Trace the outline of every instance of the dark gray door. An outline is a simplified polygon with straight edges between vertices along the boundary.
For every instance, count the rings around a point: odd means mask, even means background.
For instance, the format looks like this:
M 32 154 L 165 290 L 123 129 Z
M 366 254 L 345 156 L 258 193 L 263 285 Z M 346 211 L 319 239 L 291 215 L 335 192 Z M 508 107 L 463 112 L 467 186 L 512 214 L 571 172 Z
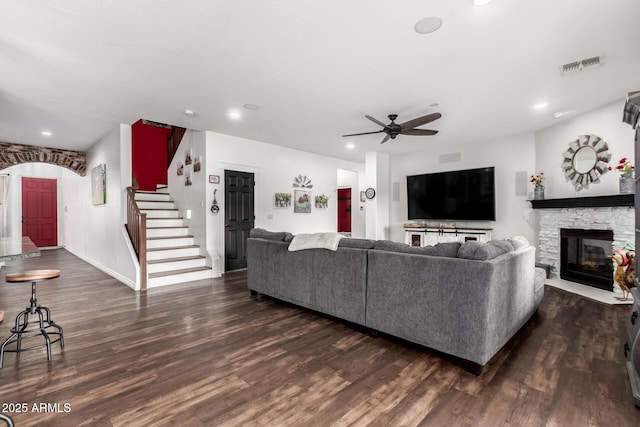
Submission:
M 254 173 L 225 170 L 225 271 L 239 269 L 247 267 L 246 250 L 246 244 L 249 232 L 254 226 Z

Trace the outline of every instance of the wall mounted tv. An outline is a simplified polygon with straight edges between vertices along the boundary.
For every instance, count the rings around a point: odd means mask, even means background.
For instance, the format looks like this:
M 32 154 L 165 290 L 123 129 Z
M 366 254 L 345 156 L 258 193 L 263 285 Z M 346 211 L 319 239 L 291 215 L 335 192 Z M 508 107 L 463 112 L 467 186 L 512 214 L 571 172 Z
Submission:
M 408 219 L 415 220 L 435 219 L 442 220 L 495 220 L 495 180 L 494 167 L 482 168 L 407 176 Z

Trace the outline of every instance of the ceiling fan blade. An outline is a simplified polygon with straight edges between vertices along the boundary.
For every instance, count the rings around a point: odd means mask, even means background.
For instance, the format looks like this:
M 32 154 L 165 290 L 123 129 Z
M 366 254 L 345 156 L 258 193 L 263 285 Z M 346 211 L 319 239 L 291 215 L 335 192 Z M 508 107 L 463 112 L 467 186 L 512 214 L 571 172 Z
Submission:
M 400 124 L 400 126 L 403 131 L 406 129 L 412 129 L 419 126 L 423 125 L 438 119 L 441 117 L 441 113 L 433 113 L 428 115 L 411 120 Z
M 387 125 L 376 119 L 368 115 L 365 115 L 366 118 L 375 123 L 385 128 L 387 127 Z
M 358 136 L 363 135 L 374 134 L 383 132 L 383 130 L 379 130 L 379 131 L 368 132 L 342 135 L 342 137 Z
M 387 134 L 381 142 L 380 144 L 384 144 L 386 142 L 390 139 L 390 135 Z
M 400 134 L 407 135 L 429 136 L 437 134 L 439 132 L 436 130 L 416 129 L 408 129 L 400 132 Z

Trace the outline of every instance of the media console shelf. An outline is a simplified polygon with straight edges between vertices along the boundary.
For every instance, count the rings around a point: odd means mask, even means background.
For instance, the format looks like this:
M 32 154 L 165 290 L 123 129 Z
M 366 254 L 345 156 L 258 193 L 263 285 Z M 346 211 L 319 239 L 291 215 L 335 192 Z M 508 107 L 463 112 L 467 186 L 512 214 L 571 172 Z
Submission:
M 492 229 L 484 228 L 475 228 L 439 227 L 413 223 L 404 225 L 405 233 L 405 243 L 411 246 L 420 246 L 435 245 L 439 243 L 452 242 L 458 241 L 459 242 L 473 241 L 486 242 L 491 239 L 491 233 Z

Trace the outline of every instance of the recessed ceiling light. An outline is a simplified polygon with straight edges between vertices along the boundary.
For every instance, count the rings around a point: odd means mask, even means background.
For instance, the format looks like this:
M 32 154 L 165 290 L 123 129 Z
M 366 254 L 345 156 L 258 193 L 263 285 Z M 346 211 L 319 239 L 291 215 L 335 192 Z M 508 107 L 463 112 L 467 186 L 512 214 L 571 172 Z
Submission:
M 248 110 L 257 110 L 261 107 L 255 104 L 247 103 L 248 104 L 244 104 L 243 107 Z
M 355 148 L 355 144 L 353 143 L 347 143 L 346 146 L 347 149 L 352 150 Z
M 46 136 L 52 136 L 52 132 L 45 130 L 44 129 L 41 133 L 41 135 Z
M 534 109 L 539 110 L 544 109 L 548 107 L 548 103 L 545 102 L 541 102 L 534 105 Z
M 555 112 L 552 114 L 554 118 L 559 118 L 564 116 L 568 114 L 568 111 L 557 111 L 559 112 Z
M 473 0 L 473 4 L 476 6 L 481 6 L 486 5 L 492 2 L 494 0 Z
M 424 34 L 432 33 L 440 28 L 443 22 L 441 18 L 433 16 L 434 17 L 429 17 L 421 19 L 415 24 L 414 29 L 417 33 Z
M 236 111 L 231 111 L 228 113 L 228 117 L 234 120 L 239 120 L 242 116 L 240 112 Z
M 183 114 L 190 117 L 195 116 L 196 112 L 190 109 L 185 109 L 184 111 L 183 109 Z

